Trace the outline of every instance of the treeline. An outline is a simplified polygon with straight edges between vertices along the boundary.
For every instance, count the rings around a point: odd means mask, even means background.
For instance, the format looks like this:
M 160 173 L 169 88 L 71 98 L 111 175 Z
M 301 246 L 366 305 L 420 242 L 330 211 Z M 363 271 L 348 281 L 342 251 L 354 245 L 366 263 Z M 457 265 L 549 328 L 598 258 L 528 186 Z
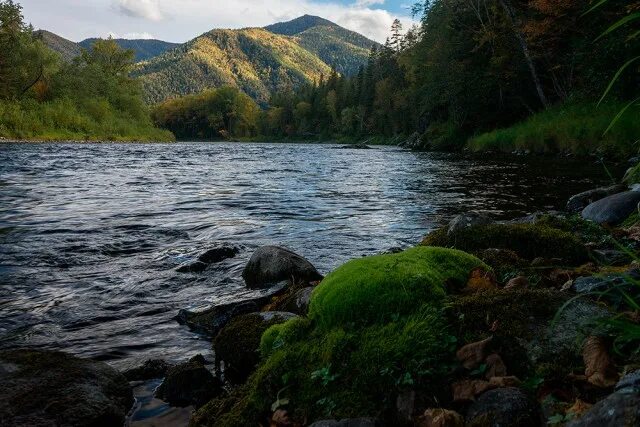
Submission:
M 96 41 L 91 50 L 84 50 L 82 55 L 70 63 L 63 62 L 59 55 L 47 48 L 34 32 L 32 27 L 24 23 L 20 5 L 10 0 L 0 0 L 0 136 L 6 138 L 33 139 L 146 140 L 170 140 L 174 137 L 167 131 L 156 128 L 151 120 L 148 107 L 143 101 L 140 84 L 128 76 L 135 60 L 133 51 L 121 49 L 113 40 Z

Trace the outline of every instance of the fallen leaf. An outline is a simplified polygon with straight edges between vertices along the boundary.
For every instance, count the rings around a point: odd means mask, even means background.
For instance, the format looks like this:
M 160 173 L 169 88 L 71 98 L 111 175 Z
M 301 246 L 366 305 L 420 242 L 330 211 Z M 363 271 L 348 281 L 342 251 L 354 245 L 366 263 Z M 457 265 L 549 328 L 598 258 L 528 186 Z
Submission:
M 474 401 L 475 397 L 495 387 L 493 387 L 489 381 L 479 380 L 463 380 L 452 384 L 452 393 L 454 402 Z
M 582 417 L 593 405 L 585 402 L 577 398 L 575 402 L 567 411 L 567 413 L 572 415 L 572 419 L 576 419 Z
M 508 281 L 504 288 L 505 289 L 524 289 L 529 287 L 529 281 L 527 277 L 523 276 L 518 276 Z
M 287 411 L 280 409 L 274 412 L 271 420 L 270 427 L 290 427 L 293 425 L 289 418 Z
M 464 418 L 458 413 L 451 410 L 440 408 L 435 408 L 433 409 L 427 409 L 420 418 L 417 424 L 417 427 L 464 427 Z
M 513 376 L 503 376 L 499 377 L 492 377 L 489 381 L 490 385 L 494 388 L 519 387 L 521 385 L 521 381 L 517 377 Z
M 507 375 L 507 367 L 502 359 L 499 355 L 494 353 L 487 356 L 485 362 L 487 366 L 486 377 L 488 379 L 495 377 L 503 377 Z
M 497 289 L 497 282 L 495 274 L 493 272 L 482 267 L 477 267 L 471 271 L 465 291 L 475 292 L 493 290 Z
M 498 320 L 495 320 L 492 324 L 490 328 L 491 333 L 492 332 L 496 332 L 499 328 L 500 324 Z
M 468 344 L 459 349 L 456 354 L 457 359 L 461 362 L 466 369 L 475 369 L 484 361 L 487 356 L 487 349 L 493 338 L 492 336 L 484 340 Z
M 612 387 L 618 381 L 619 377 L 608 352 L 607 347 L 604 341 L 601 337 L 591 336 L 585 340 L 583 351 L 583 358 L 585 366 L 585 375 L 588 382 L 598 387 L 605 388 Z

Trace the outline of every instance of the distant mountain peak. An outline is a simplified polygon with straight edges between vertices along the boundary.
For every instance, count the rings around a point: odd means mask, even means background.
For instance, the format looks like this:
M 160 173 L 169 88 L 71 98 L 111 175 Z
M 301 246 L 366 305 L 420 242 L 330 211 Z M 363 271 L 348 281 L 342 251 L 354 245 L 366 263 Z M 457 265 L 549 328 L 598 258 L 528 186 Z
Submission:
M 296 35 L 314 27 L 322 26 L 329 27 L 339 27 L 338 25 L 324 18 L 307 14 L 289 21 L 276 23 L 263 28 L 273 33 L 290 36 Z

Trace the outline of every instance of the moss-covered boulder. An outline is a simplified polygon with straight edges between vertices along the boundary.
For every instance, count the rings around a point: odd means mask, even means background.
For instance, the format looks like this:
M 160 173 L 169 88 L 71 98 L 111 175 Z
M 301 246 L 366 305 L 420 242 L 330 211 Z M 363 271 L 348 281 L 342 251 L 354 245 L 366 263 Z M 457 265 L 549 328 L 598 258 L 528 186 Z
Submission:
M 441 248 L 419 247 L 396 254 L 375 256 L 351 261 L 330 274 L 312 294 L 309 318 L 297 318 L 270 328 L 263 334 L 261 344 L 262 362 L 238 393 L 211 402 L 197 412 L 192 424 L 222 426 L 253 425 L 266 419 L 273 408 L 286 407 L 293 422 L 304 422 L 309 420 L 375 417 L 396 425 L 396 398 L 408 389 L 417 391 L 426 408 L 450 399 L 446 377 L 451 370 L 457 345 L 442 311 L 446 284 L 451 281 L 466 282 L 472 269 L 483 265 L 479 259 L 460 251 Z
M 125 377 L 105 363 L 82 359 L 60 352 L 27 350 L 0 351 L 0 425 L 7 426 L 87 426 L 105 427 L 123 425 L 127 413 L 133 404 L 133 394 Z
M 588 252 L 583 243 L 573 233 L 539 223 L 534 224 L 497 224 L 483 225 L 461 229 L 455 233 L 448 233 L 446 228 L 438 229 L 427 236 L 422 242 L 422 246 L 434 246 L 454 248 L 474 253 L 492 248 L 497 249 L 506 249 L 514 251 L 519 257 L 531 260 L 538 257 L 549 258 L 558 258 L 568 263 L 577 265 L 588 260 Z
M 479 259 L 461 251 L 431 247 L 416 247 L 397 254 L 381 255 L 352 260 L 330 273 L 315 290 L 310 305 L 309 317 L 322 327 L 328 329 L 339 325 L 354 324 L 367 324 L 390 320 L 395 316 L 411 313 L 425 303 L 436 303 L 445 296 L 445 284 L 453 282 L 465 284 L 472 269 L 483 265 Z
M 213 344 L 217 363 L 224 362 L 224 369 L 225 379 L 235 383 L 242 383 L 253 371 L 260 360 L 259 350 L 262 334 L 271 326 L 284 322 L 297 316 L 293 313 L 281 312 L 257 312 L 236 317 L 229 322 L 220 332 L 215 339 Z

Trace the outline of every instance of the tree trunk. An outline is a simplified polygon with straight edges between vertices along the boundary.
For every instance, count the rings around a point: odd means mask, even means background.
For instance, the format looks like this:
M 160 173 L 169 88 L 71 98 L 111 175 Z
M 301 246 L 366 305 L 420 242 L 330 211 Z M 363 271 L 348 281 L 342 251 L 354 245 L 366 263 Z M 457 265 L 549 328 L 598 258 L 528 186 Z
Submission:
M 548 108 L 549 104 L 544 92 L 544 90 L 541 83 L 534 63 L 529 51 L 526 40 L 520 29 L 520 26 L 509 0 L 499 0 L 509 20 L 515 35 L 519 43 L 528 66 L 540 100 L 544 108 Z

